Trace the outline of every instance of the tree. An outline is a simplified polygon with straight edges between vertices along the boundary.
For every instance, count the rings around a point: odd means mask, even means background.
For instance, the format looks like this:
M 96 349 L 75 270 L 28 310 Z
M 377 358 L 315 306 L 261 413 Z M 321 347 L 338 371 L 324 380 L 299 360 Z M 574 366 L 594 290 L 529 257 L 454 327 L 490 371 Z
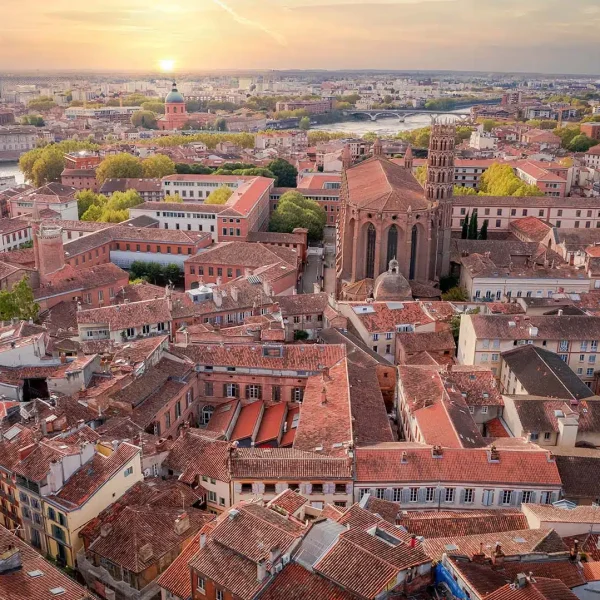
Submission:
M 135 127 L 142 127 L 148 129 L 156 129 L 156 114 L 153 112 L 144 110 L 140 110 L 132 114 L 131 119 L 131 124 Z
M 276 178 L 274 174 L 269 169 L 265 168 L 257 167 L 246 169 L 240 169 L 232 171 L 232 175 L 253 176 L 257 176 L 266 177 L 274 179 Z
M 141 107 L 143 111 L 148 111 L 152 112 L 156 114 L 165 114 L 165 106 L 163 102 L 157 101 L 150 101 L 148 102 L 141 103 Z
M 136 206 L 142 203 L 141 197 L 136 190 L 131 189 L 124 192 L 116 192 L 109 197 L 99 194 L 95 194 L 91 192 L 82 192 L 78 195 L 78 199 L 83 196 L 83 202 L 89 206 L 81 215 L 81 221 L 91 221 L 117 223 L 127 220 L 129 217 L 129 208 Z
M 442 294 L 442 300 L 447 301 L 456 301 L 463 302 L 468 300 L 468 295 L 465 289 L 459 286 L 455 286 L 446 292 Z
M 541 196 L 545 194 L 536 186 L 529 185 L 514 174 L 513 168 L 507 164 L 495 163 L 490 166 L 481 177 L 480 184 L 480 195 L 503 196 Z
M 0 320 L 8 320 L 15 318 L 26 320 L 37 318 L 40 309 L 39 304 L 35 303 L 34 295 L 27 276 L 24 276 L 18 283 L 14 285 L 11 291 L 0 291 Z
M 488 228 L 489 220 L 485 219 L 478 235 L 478 239 L 481 240 L 487 240 L 488 234 Z
M 469 231 L 469 213 L 467 212 L 463 220 L 461 234 L 461 239 L 468 239 Z
M 30 114 L 23 117 L 22 122 L 23 125 L 31 125 L 37 127 L 42 127 L 46 124 L 42 116 Z
M 49 110 L 57 106 L 57 105 L 52 98 L 39 96 L 41 97 L 33 100 L 28 103 L 28 108 L 32 110 L 44 112 Z
M 176 193 L 172 195 L 166 195 L 163 199 L 164 202 L 182 203 L 184 202 L 183 198 L 178 194 L 180 193 Z
M 474 240 L 477 239 L 478 227 L 478 217 L 476 209 L 472 212 L 469 224 L 468 235 L 468 239 Z
M 92 204 L 97 201 L 98 195 L 90 190 L 84 190 L 77 193 L 76 196 L 78 207 L 78 216 L 80 220 L 85 212 L 89 209 Z
M 566 149 L 568 149 L 571 142 L 576 136 L 580 135 L 580 126 L 574 127 L 565 127 L 554 129 L 553 132 L 556 135 L 561 139 L 561 146 Z
M 58 181 L 64 168 L 64 157 L 62 153 L 52 149 L 51 151 L 45 152 L 41 158 L 37 160 L 32 170 L 32 180 L 35 186 L 41 186 L 50 181 Z
M 321 206 L 314 201 L 306 198 L 300 193 L 296 191 L 290 191 L 283 194 L 279 200 L 277 205 L 277 209 L 272 213 L 269 225 L 269 230 L 275 232 L 290 233 L 296 228 L 303 227 L 308 229 L 308 238 L 313 241 L 320 241 L 323 237 L 323 231 L 327 221 L 327 215 Z
M 596 145 L 597 141 L 598 140 L 594 140 L 583 134 L 579 134 L 572 139 L 568 146 L 568 149 L 574 152 L 585 152 L 595 145 Z
M 82 214 L 81 219 L 83 221 L 87 221 L 100 222 L 103 212 L 102 207 L 96 204 L 93 204 Z
M 301 118 L 298 125 L 299 129 L 307 131 L 310 129 L 310 118 L 306 116 Z
M 161 178 L 175 173 L 176 171 L 175 164 L 172 159 L 165 155 L 161 154 L 157 154 L 147 158 L 142 161 L 142 165 L 144 177 L 151 178 Z
M 283 187 L 289 187 L 293 188 L 297 187 L 297 179 L 298 171 L 293 165 L 283 159 L 279 158 L 270 162 L 266 167 L 276 176 L 276 186 Z
M 227 131 L 227 122 L 224 118 L 220 118 L 216 120 L 215 119 L 214 128 L 218 131 Z
M 226 186 L 222 186 L 212 191 L 206 199 L 204 203 L 209 204 L 221 205 L 226 203 L 233 193 L 233 191 L 230 187 Z
M 454 186 L 453 195 L 456 196 L 464 196 L 477 195 L 477 190 L 474 188 L 459 186 Z
M 456 141 L 459 145 L 462 141 L 470 139 L 473 130 L 471 127 L 463 126 L 457 126 L 456 129 Z
M 114 155 L 110 155 L 103 160 L 98 167 L 96 173 L 96 178 L 99 185 L 102 185 L 107 178 L 142 178 L 144 173 L 141 161 L 137 158 L 127 153 L 121 153 Z
M 182 278 L 182 271 L 179 265 L 173 263 L 163 266 L 163 276 L 167 282 L 171 282 L 173 284 L 178 284 Z

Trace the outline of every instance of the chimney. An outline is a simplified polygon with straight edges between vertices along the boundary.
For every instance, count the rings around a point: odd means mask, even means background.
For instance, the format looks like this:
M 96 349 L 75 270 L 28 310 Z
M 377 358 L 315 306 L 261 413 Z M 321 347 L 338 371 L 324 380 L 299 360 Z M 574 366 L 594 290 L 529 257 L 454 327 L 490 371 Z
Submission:
M 318 282 L 314 282 L 313 285 L 313 293 L 316 294 L 317 294 L 321 292 L 321 287 Z
M 235 286 L 231 286 L 230 291 L 231 296 L 234 301 L 234 302 L 238 302 L 239 293 L 239 289 Z
M 200 537 L 200 549 L 202 549 L 205 547 L 206 543 L 206 534 L 205 532 L 201 532 Z
M 327 381 L 330 380 L 329 369 L 329 367 L 327 366 L 322 366 L 321 372 L 322 372 L 323 381 Z
M 578 560 L 579 548 L 579 542 L 576 538 L 576 540 L 574 540 L 573 545 L 570 549 L 569 556 L 570 561 L 575 562 Z
M 489 461 L 492 462 L 499 462 L 500 460 L 500 455 L 495 445 L 492 445 L 489 452 Z
M 557 316 L 563 316 L 563 309 L 561 309 L 563 308 L 559 309 L 557 314 L 559 315 Z
M 408 458 L 407 451 L 402 451 L 401 459 L 401 463 L 405 464 L 408 462 Z
M 500 567 L 503 563 L 505 555 L 502 550 L 500 542 L 496 542 L 494 550 L 491 557 L 491 561 L 493 566 Z
M 482 564 L 486 562 L 486 558 L 485 554 L 483 550 L 483 542 L 480 542 L 479 552 L 472 555 L 472 562 L 479 563 L 477 564 Z
M 266 577 L 267 572 L 266 567 L 266 562 L 263 558 L 257 562 L 257 581 L 260 582 L 264 581 Z
M 321 405 L 323 405 L 327 404 L 327 400 L 326 389 L 324 385 L 321 390 Z
M 417 544 L 416 535 L 414 534 L 412 534 L 409 543 L 409 547 L 411 548 L 415 548 L 416 544 Z
M 106 523 L 101 526 L 100 531 L 100 536 L 104 538 L 108 536 L 112 530 L 112 526 L 110 523 Z
M 273 567 L 276 560 L 280 557 L 281 553 L 281 548 L 280 550 L 279 546 L 275 546 L 271 548 L 269 557 L 269 561 Z
M 217 276 L 216 281 L 216 285 L 219 286 L 222 284 L 222 278 L 221 276 Z
M 176 535 L 181 535 L 185 533 L 190 527 L 190 522 L 188 513 L 184 513 L 180 514 L 178 518 L 175 521 L 174 528 Z
M 47 422 L 45 418 L 42 418 L 40 421 L 40 426 L 42 434 L 45 438 L 47 436 L 48 432 Z
M 60 355 L 60 360 L 61 364 L 66 364 L 67 360 L 66 355 L 64 352 L 60 352 L 59 357 Z
M 221 307 L 222 305 L 222 295 L 221 291 L 216 289 L 217 288 L 213 288 L 212 293 L 213 291 L 213 301 L 216 307 Z
M 435 458 L 439 458 L 443 457 L 443 450 L 441 446 L 437 445 L 434 445 L 432 449 L 432 456 Z
M 519 573 L 516 575 L 515 582 L 515 586 L 520 589 L 526 587 L 528 581 L 527 576 L 525 573 Z

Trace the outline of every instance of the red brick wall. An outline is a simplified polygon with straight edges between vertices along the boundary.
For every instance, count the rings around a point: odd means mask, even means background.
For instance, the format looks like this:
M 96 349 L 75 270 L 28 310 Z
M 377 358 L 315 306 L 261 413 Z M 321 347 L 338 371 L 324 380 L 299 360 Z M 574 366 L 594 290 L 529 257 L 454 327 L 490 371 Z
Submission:
M 205 589 L 204 593 L 197 590 L 197 584 L 198 578 L 196 573 L 193 573 L 192 580 L 192 584 L 193 600 L 216 600 L 217 587 L 213 581 L 207 578 L 204 578 L 205 582 L 204 585 Z M 238 600 L 237 597 L 227 590 L 220 589 L 224 591 L 223 600 Z
M 70 186 L 74 187 L 79 190 L 92 190 L 93 192 L 97 192 L 98 188 L 97 182 L 95 177 L 88 177 L 76 176 L 63 175 L 61 178 L 61 182 L 63 185 Z

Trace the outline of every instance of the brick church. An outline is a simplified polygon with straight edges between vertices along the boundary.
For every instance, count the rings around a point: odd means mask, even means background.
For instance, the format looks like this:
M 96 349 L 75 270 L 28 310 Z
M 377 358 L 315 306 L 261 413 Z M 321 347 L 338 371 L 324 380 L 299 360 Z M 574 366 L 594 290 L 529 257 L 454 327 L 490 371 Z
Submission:
M 352 166 L 349 149 L 344 150 L 341 195 L 341 208 L 336 245 L 337 294 L 339 298 L 360 301 L 372 296 L 377 300 L 412 300 L 411 284 L 428 285 L 449 272 L 452 204 L 454 177 L 455 126 L 451 124 L 433 123 L 428 158 L 427 180 L 424 189 L 412 174 L 412 154 L 409 147 L 403 166 L 384 158 L 380 141 L 376 141 L 373 148 L 373 157 Z

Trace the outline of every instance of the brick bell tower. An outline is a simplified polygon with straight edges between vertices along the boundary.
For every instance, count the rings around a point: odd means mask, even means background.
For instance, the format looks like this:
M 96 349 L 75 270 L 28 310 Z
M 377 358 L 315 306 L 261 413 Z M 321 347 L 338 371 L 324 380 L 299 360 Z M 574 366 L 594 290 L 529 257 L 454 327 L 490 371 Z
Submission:
M 435 275 L 439 277 L 448 275 L 450 266 L 450 251 L 452 216 L 452 202 L 454 182 L 454 159 L 456 128 L 454 124 L 434 122 L 432 124 L 428 155 L 427 176 L 425 187 L 425 194 L 427 199 L 438 205 L 436 247 L 436 258 Z

